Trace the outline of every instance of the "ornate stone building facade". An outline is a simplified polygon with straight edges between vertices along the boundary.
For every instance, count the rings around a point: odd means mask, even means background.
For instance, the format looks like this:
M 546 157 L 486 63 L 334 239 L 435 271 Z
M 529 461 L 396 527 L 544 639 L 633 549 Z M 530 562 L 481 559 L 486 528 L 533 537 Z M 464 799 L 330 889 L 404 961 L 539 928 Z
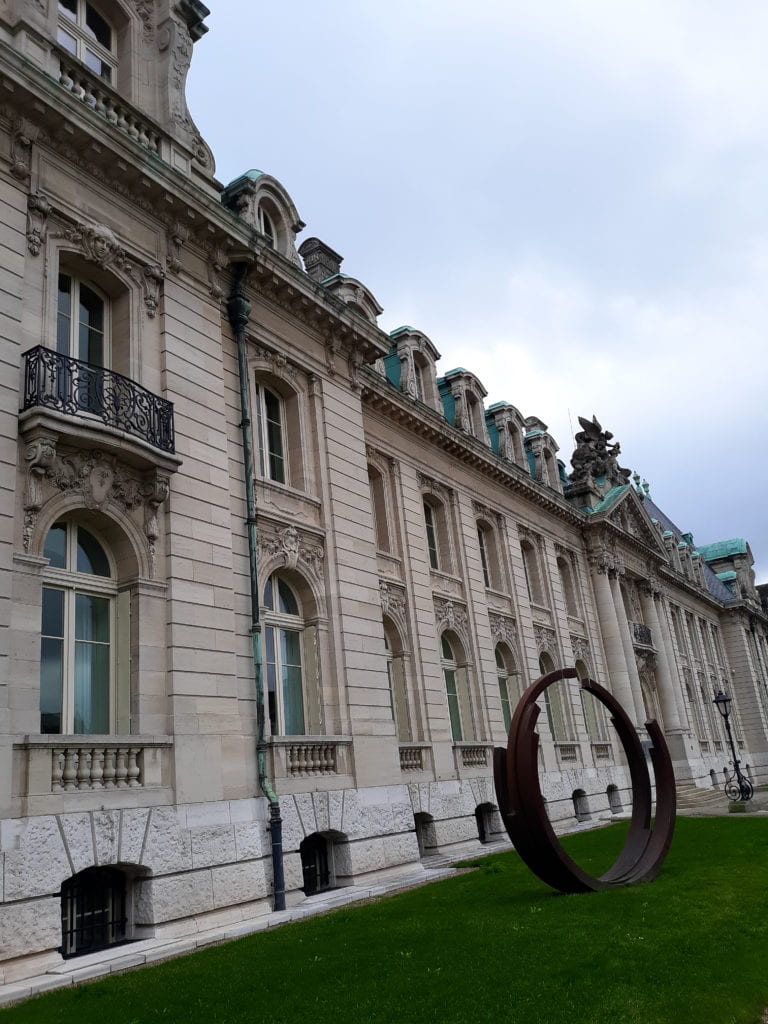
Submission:
M 424 857 L 500 836 L 490 765 L 522 688 L 555 665 L 572 664 L 612 689 L 639 724 L 651 715 L 663 723 L 681 786 L 720 784 L 729 759 L 710 698 L 721 687 L 733 695 L 740 756 L 757 782 L 768 775 L 767 620 L 755 589 L 750 548 L 741 539 L 699 547 L 673 524 L 617 462 L 618 447 L 596 421 L 583 421 L 569 475 L 544 422 L 505 402 L 485 408 L 483 384 L 467 369 L 439 373 L 436 345 L 412 326 L 386 334 L 376 324 L 382 308 L 365 285 L 341 272 L 342 257 L 314 237 L 295 247 L 303 223 L 286 189 L 266 173 L 250 171 L 223 189 L 184 99 L 185 76 L 207 12 L 198 0 L 0 0 L 0 179 L 2 334 L 0 781 L 0 981 L 10 982 L 61 963 L 61 959 L 127 939 L 187 932 L 268 912 L 275 899 L 270 823 L 282 817 L 285 891 L 289 905 L 318 889 L 412 869 Z M 565 687 L 550 694 L 541 716 L 543 788 L 560 828 L 618 813 L 628 801 L 626 772 L 610 728 L 598 708 Z

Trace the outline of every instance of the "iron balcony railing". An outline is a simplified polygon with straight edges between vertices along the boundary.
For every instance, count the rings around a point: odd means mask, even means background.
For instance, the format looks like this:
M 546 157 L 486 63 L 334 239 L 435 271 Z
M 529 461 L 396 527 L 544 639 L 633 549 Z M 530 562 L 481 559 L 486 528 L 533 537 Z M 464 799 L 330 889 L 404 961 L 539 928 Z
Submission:
M 140 438 L 161 451 L 175 454 L 173 403 L 157 396 L 123 375 L 56 352 L 41 345 L 26 352 L 23 402 L 22 411 L 37 407 L 51 409 L 69 415 L 95 417 L 107 425 Z
M 653 644 L 651 629 L 647 625 L 637 622 L 632 622 L 634 645 L 652 648 Z

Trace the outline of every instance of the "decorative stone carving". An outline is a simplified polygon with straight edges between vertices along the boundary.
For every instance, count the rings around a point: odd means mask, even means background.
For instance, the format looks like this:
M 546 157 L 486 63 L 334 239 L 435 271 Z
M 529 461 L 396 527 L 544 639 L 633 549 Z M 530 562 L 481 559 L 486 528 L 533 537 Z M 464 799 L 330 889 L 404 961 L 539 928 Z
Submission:
M 28 196 L 27 205 L 27 241 L 29 252 L 34 256 L 38 256 L 46 238 L 47 230 L 47 222 L 51 207 L 47 199 L 39 193 L 33 193 Z
M 154 318 L 158 305 L 160 288 L 165 275 L 163 269 L 158 263 L 153 265 L 145 265 L 143 268 L 142 281 L 145 307 L 150 318 Z
M 112 504 L 124 513 L 137 513 L 146 540 L 150 566 L 150 575 L 154 575 L 156 556 L 156 543 L 159 537 L 158 510 L 170 494 L 169 478 L 162 471 L 154 469 L 142 474 L 118 461 L 115 457 L 98 449 L 92 450 L 58 451 L 56 436 L 41 432 L 27 443 L 25 454 L 27 476 L 24 500 L 24 548 L 28 553 L 39 512 L 57 492 L 75 493 L 87 509 L 107 510 Z
M 214 168 L 211 151 L 203 140 L 189 112 L 186 101 L 186 80 L 192 56 L 193 40 L 189 30 L 184 23 L 175 19 L 169 19 L 161 29 L 158 39 L 158 48 L 163 53 L 170 49 L 171 74 L 170 81 L 172 92 L 171 104 L 173 121 L 186 137 L 196 160 L 208 171 L 213 172 Z
M 424 492 L 432 494 L 446 504 L 451 503 L 452 493 L 449 488 L 430 477 L 418 471 L 417 476 L 418 487 Z
M 259 528 L 258 546 L 264 556 L 279 558 L 284 566 L 293 569 L 301 569 L 307 572 L 316 580 L 321 580 L 324 560 L 324 548 L 319 538 L 298 530 L 292 525 L 280 527 L 270 525 Z
M 330 376 L 334 376 L 336 372 L 335 358 L 336 354 L 339 349 L 339 345 L 337 340 L 332 334 L 327 334 L 325 340 L 325 354 L 327 371 Z
M 501 513 L 473 499 L 472 508 L 476 517 L 481 517 L 489 521 L 494 522 L 500 525 L 503 518 Z
M 209 258 L 207 264 L 210 295 L 219 302 L 225 297 L 225 290 L 222 278 L 223 274 L 226 269 L 228 261 L 226 252 L 217 246 L 209 250 Z
M 298 370 L 296 366 L 286 358 L 284 354 L 274 352 L 259 345 L 255 345 L 250 349 L 253 354 L 254 360 L 265 365 L 270 373 L 277 377 L 284 379 L 289 379 L 295 383 L 298 376 Z
M 189 229 L 179 221 L 175 221 L 167 235 L 168 253 L 166 259 L 166 272 L 175 274 L 180 271 L 182 264 L 181 258 L 183 247 L 189 236 Z
M 614 434 L 604 430 L 594 415 L 591 421 L 579 416 L 579 422 L 583 429 L 575 435 L 575 439 L 577 446 L 571 459 L 573 470 L 570 476 L 571 483 L 593 485 L 596 479 L 602 479 L 607 487 L 622 486 L 628 483 L 631 474 L 630 470 L 621 468 L 618 464 L 617 458 L 621 451 L 619 443 L 610 443 Z
M 440 632 L 446 629 L 451 629 L 461 634 L 466 638 L 468 634 L 468 615 L 465 607 L 454 602 L 440 597 L 434 597 L 434 603 L 436 622 Z
M 348 360 L 348 366 L 350 381 L 350 385 L 353 391 L 358 391 L 361 386 L 360 372 L 364 363 L 364 357 L 362 353 L 359 349 L 353 349 L 350 353 Z
M 114 265 L 121 269 L 128 269 L 129 263 L 125 250 L 120 246 L 115 235 L 110 228 L 102 224 L 78 224 L 66 230 L 65 235 L 68 240 L 81 248 L 86 259 L 105 269 Z
M 581 660 L 591 669 L 591 655 L 589 643 L 586 638 L 571 634 L 570 637 L 571 647 L 575 660 Z
M 380 579 L 379 583 L 380 597 L 383 613 L 391 616 L 403 623 L 405 615 L 406 601 L 404 588 Z
M 503 615 L 496 613 L 489 613 L 489 619 L 494 645 L 502 642 L 506 644 L 516 651 L 518 648 L 518 638 L 516 620 L 512 617 Z
M 25 118 L 17 118 L 12 125 L 11 148 L 11 175 L 22 182 L 28 180 L 31 174 L 31 151 L 33 143 L 38 140 L 39 128 L 31 122 Z
M 130 0 L 131 5 L 138 15 L 142 23 L 143 29 L 143 37 L 145 42 L 151 42 L 154 35 L 154 12 L 155 0 Z
M 547 653 L 554 658 L 558 655 L 556 634 L 553 629 L 538 624 L 534 624 L 534 634 L 537 647 L 539 654 Z

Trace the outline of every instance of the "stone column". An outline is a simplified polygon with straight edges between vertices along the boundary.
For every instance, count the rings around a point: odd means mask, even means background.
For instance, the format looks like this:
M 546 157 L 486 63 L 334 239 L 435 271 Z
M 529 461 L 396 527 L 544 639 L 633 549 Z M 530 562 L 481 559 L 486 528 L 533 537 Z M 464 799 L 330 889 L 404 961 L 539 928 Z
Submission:
M 608 578 L 609 565 L 606 559 L 602 557 L 595 562 L 593 577 L 599 624 L 602 637 L 610 683 L 610 689 L 632 720 L 635 718 L 635 708 L 622 640 L 613 597 Z
M 675 697 L 674 684 L 668 660 L 667 652 L 656 607 L 655 597 L 657 589 L 652 582 L 646 581 L 641 588 L 641 605 L 646 624 L 650 627 L 656 648 L 657 677 L 661 699 L 661 705 L 664 722 L 665 733 L 679 733 L 681 729 L 679 711 Z
M 627 705 L 627 711 L 638 726 L 644 724 L 646 716 L 642 695 L 641 685 L 636 663 L 633 644 L 619 582 L 620 569 L 616 569 L 610 574 L 610 586 L 617 620 L 624 652 L 632 699 Z
M 663 594 L 660 593 L 657 613 L 673 686 L 673 693 L 678 709 L 678 721 L 683 732 L 688 731 L 688 717 L 686 707 L 686 702 L 674 652 L 674 647 L 669 626 L 668 612 Z M 693 723 L 690 727 L 693 731 Z

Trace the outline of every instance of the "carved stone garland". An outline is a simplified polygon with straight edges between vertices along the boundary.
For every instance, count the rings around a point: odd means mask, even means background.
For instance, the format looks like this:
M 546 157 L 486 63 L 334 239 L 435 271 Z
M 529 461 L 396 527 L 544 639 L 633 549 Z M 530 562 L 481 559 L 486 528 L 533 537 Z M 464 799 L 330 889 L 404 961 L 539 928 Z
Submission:
M 468 613 L 465 607 L 447 599 L 435 597 L 434 604 L 436 621 L 440 634 L 446 629 L 454 630 L 465 638 L 469 635 Z

